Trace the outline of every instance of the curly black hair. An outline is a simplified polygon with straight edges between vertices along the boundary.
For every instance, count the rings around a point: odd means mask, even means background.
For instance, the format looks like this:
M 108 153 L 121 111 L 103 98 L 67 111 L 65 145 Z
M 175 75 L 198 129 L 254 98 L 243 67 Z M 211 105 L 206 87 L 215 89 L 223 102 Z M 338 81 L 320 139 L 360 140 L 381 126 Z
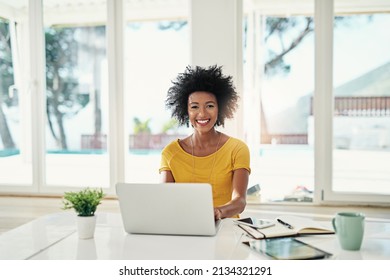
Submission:
M 166 108 L 172 111 L 171 116 L 179 122 L 179 125 L 185 125 L 189 126 L 188 103 L 188 98 L 191 93 L 199 91 L 204 91 L 214 94 L 217 100 L 219 111 L 215 126 L 223 126 L 226 118 L 230 119 L 233 118 L 234 113 L 238 106 L 237 102 L 239 97 L 233 84 L 231 76 L 222 75 L 222 66 L 213 65 L 207 68 L 196 66 L 195 67 L 187 66 L 184 72 L 177 75 L 176 80 L 172 81 L 173 85 L 169 88 L 166 101 L 165 102 Z

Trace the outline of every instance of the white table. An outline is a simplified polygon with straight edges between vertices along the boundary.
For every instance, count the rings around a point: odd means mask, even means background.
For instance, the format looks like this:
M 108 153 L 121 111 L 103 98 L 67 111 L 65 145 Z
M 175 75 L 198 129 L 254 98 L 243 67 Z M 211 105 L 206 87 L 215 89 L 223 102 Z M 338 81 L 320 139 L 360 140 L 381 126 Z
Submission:
M 124 232 L 120 214 L 114 213 L 97 213 L 98 217 L 94 239 L 84 240 L 79 239 L 76 230 L 75 213 L 65 211 L 42 217 L 10 231 L 0 235 L 0 259 L 7 260 L 29 259 L 42 260 L 66 260 L 81 259 L 124 260 L 130 259 L 143 260 L 204 260 L 270 259 L 266 256 L 256 253 L 241 243 L 251 239 L 229 219 L 224 220 L 216 236 L 212 237 L 149 235 L 128 234 Z M 390 259 L 390 222 L 373 222 L 367 221 L 365 235 L 361 251 L 346 251 L 341 249 L 335 235 L 307 236 L 298 239 L 334 254 L 331 259 L 381 259 L 386 260 Z

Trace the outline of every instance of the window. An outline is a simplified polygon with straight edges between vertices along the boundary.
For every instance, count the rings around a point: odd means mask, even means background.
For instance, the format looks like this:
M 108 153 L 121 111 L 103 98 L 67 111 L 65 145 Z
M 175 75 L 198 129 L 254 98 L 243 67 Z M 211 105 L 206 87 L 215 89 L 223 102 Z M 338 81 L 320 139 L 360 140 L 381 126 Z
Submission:
M 171 119 L 170 112 L 165 109 L 165 101 L 167 92 L 172 80 L 190 64 L 189 57 L 189 47 L 188 1 L 179 1 L 174 5 L 167 3 L 161 6 L 157 2 L 154 11 L 156 20 L 140 20 L 140 17 L 151 18 L 152 10 L 146 9 L 141 13 L 133 14 L 135 7 L 128 5 L 125 12 L 127 21 L 125 31 L 126 46 L 125 51 L 125 124 L 126 130 L 125 137 L 128 137 L 128 147 L 125 168 L 125 181 L 130 182 L 159 182 L 159 168 L 161 151 L 166 144 L 173 140 L 188 134 L 186 128 L 179 128 L 176 122 Z M 169 15 L 165 12 L 169 10 Z
M 17 13 L 8 15 L 4 12 L 4 17 L 0 12 L 0 121 L 0 185 L 11 185 L 14 190 L 16 185 L 27 185 L 31 188 L 32 180 L 31 136 L 31 126 L 31 111 L 29 106 L 30 102 L 29 89 L 24 82 L 26 78 L 26 69 L 22 68 L 20 63 L 24 56 L 26 50 L 21 43 L 28 34 L 26 31 L 27 17 Z M 4 11 L 9 6 L 4 4 Z M 10 4 L 9 9 L 16 8 Z M 22 1 L 25 5 L 27 1 Z
M 390 13 L 359 13 L 351 12 L 335 17 L 334 34 L 334 60 L 333 75 L 334 85 L 333 96 L 334 100 L 333 135 L 333 192 L 341 194 L 361 194 L 390 195 L 390 86 L 389 82 L 390 72 L 390 39 L 386 32 L 390 27 Z
M 247 123 L 253 123 L 254 116 L 259 119 L 256 126 L 251 126 L 247 133 L 254 138 L 252 143 L 252 173 L 250 177 L 251 185 L 257 184 L 261 186 L 262 201 L 289 201 L 312 202 L 314 190 L 314 148 L 310 134 L 311 126 L 310 122 L 311 102 L 314 92 L 314 2 L 306 1 L 307 6 L 304 10 L 291 7 L 279 6 L 273 1 L 264 1 L 247 10 L 244 24 L 245 40 L 244 83 L 245 95 L 250 97 L 246 101 L 246 106 L 250 108 Z M 264 9 L 267 5 L 273 9 Z
M 315 196 L 321 201 L 346 201 L 379 203 L 388 201 L 390 181 L 389 173 L 390 159 L 388 155 L 390 134 L 389 119 L 389 90 L 388 85 L 389 69 L 389 40 L 385 33 L 389 26 L 389 4 L 384 1 L 375 2 L 363 1 L 359 4 L 346 0 L 334 1 L 334 18 L 328 17 L 332 3 L 316 1 L 316 5 L 327 9 L 317 9 L 314 17 L 314 1 L 299 1 L 300 5 L 292 4 L 280 5 L 283 1 L 246 1 L 245 42 L 245 91 L 247 98 L 248 118 L 258 117 L 258 124 L 246 129 L 254 151 L 253 157 L 255 169 L 251 176 L 252 184 L 260 183 L 263 201 L 313 201 Z M 318 37 L 333 40 L 333 46 L 326 49 L 315 44 L 314 24 L 317 19 L 333 26 L 333 31 L 326 28 L 319 28 Z M 333 90 L 320 90 L 315 93 L 315 86 L 325 79 L 325 86 L 332 82 L 327 76 L 326 69 L 333 73 Z M 329 108 L 316 115 L 313 99 L 324 100 L 334 98 L 332 103 L 316 105 Z M 329 152 L 331 161 L 317 156 L 314 162 L 314 154 L 323 155 L 325 150 Z M 333 136 L 328 139 L 315 140 L 324 131 Z M 314 48 L 318 52 L 317 61 L 319 66 L 314 69 Z M 331 59 L 319 59 L 319 57 L 332 57 L 333 52 L 333 69 Z M 322 141 L 322 147 L 314 146 Z M 252 112 L 260 112 L 257 116 Z
M 46 69 L 46 118 L 47 122 L 46 131 L 46 182 L 47 186 L 109 187 L 109 168 L 107 148 L 108 126 L 108 98 L 105 17 L 106 5 L 104 1 L 94 6 L 96 12 L 93 22 L 89 17 L 89 1 L 68 3 L 65 7 L 62 1 L 44 1 L 45 47 Z M 66 14 L 68 17 L 57 17 L 58 14 Z M 76 10 L 69 14 L 70 10 Z

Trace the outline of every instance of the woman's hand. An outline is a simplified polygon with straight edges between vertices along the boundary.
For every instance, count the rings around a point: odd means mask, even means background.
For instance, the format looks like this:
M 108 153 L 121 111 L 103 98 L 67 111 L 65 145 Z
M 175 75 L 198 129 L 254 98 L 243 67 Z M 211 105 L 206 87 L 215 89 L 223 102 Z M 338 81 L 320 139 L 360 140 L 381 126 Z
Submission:
M 222 213 L 221 209 L 217 208 L 214 208 L 214 216 L 215 220 L 218 220 L 222 219 Z

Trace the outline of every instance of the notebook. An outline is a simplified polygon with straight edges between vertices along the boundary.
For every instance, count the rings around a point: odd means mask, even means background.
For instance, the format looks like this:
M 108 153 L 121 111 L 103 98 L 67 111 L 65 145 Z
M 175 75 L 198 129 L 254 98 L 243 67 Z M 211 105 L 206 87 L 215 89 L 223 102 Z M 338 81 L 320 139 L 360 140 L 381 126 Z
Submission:
M 276 218 L 274 222 L 274 226 L 264 228 L 260 229 L 256 229 L 246 225 L 238 224 L 241 228 L 248 232 L 250 235 L 256 239 L 271 238 L 293 236 L 305 235 L 324 234 L 333 234 L 336 232 L 329 226 L 325 226 L 320 223 L 308 218 L 306 218 L 290 215 L 284 215 Z
M 212 236 L 216 234 L 219 227 L 219 222 L 215 223 L 211 185 L 203 183 L 161 183 L 157 184 L 117 183 L 116 188 L 123 224 L 126 232 L 134 234 L 153 234 L 186 235 Z

